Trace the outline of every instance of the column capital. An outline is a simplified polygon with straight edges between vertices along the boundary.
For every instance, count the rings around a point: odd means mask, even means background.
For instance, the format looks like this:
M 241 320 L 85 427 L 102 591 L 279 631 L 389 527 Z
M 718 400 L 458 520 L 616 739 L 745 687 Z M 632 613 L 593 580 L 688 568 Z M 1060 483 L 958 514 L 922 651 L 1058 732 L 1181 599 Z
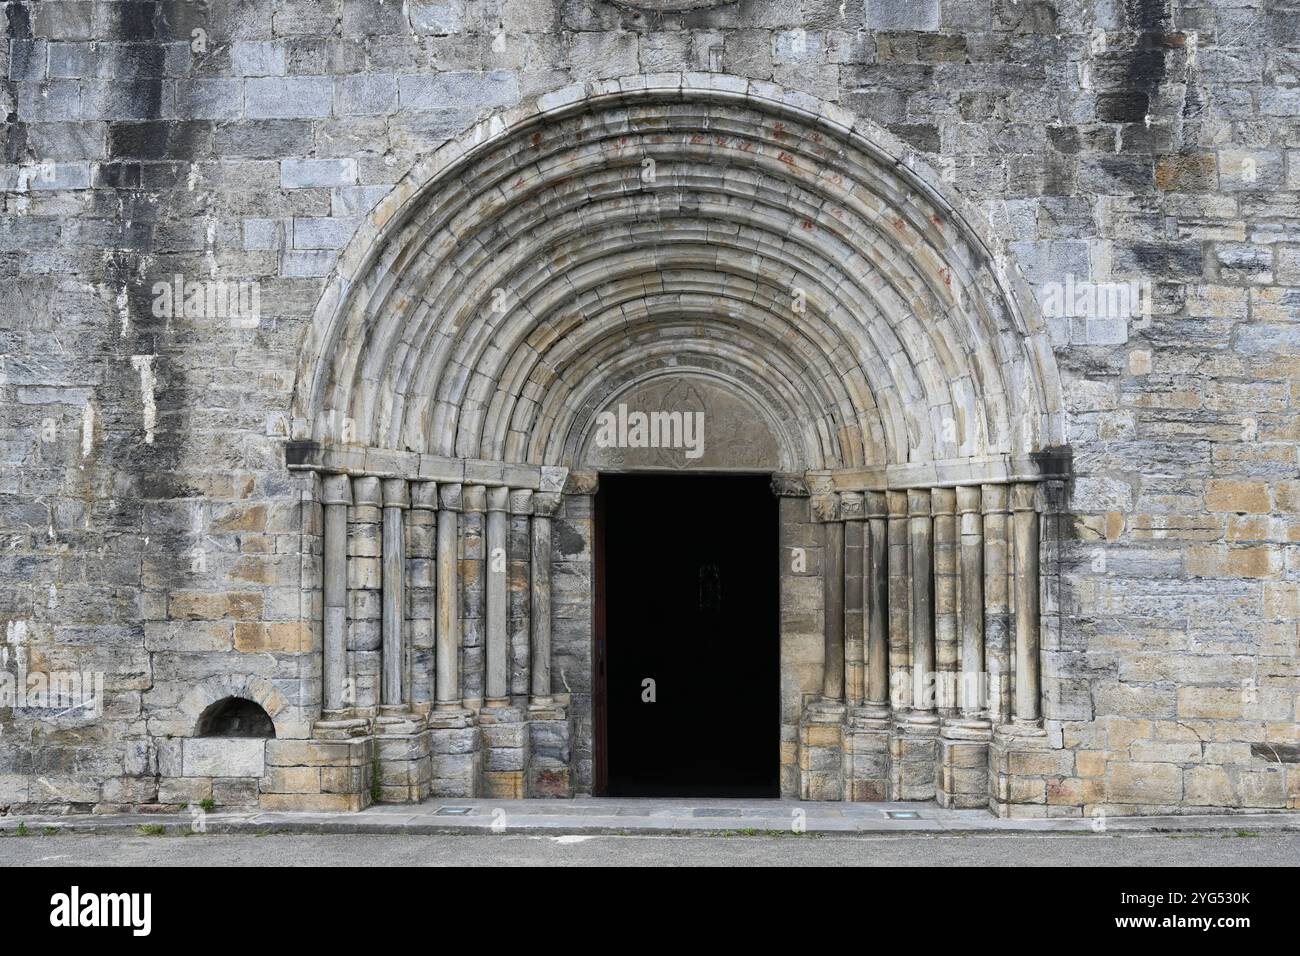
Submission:
M 351 505 L 353 500 L 351 479 L 346 475 L 338 474 L 324 475 L 321 485 L 321 503 L 325 505 Z
M 840 495 L 841 515 L 844 520 L 865 520 L 866 512 L 864 495 L 859 492 L 842 492 Z
M 1013 512 L 1037 511 L 1041 510 L 1039 506 L 1038 483 L 1018 482 L 1011 486 L 1010 499 L 1010 507 Z
M 888 490 L 886 494 L 888 513 L 891 518 L 905 518 L 908 513 L 908 495 L 906 491 L 900 490 Z
M 563 496 L 557 492 L 536 492 L 532 496 L 533 513 L 537 516 L 551 518 L 558 512 Z
M 574 495 L 595 495 L 599 488 L 599 475 L 595 472 L 586 472 L 570 471 L 563 488 L 563 493 Z
M 440 508 L 445 511 L 458 512 L 462 510 L 462 485 L 453 483 L 443 483 L 438 485 L 438 491 Z
M 773 495 L 779 497 L 808 497 L 810 493 L 807 483 L 801 475 L 790 473 L 772 475 L 770 486 Z
M 369 476 L 360 476 L 352 478 L 352 487 L 354 502 L 359 507 L 363 506 L 382 507 L 383 501 L 381 480 L 377 477 Z
M 815 520 L 822 522 L 836 522 L 841 520 L 840 503 L 840 495 L 834 492 L 815 494 L 811 497 L 812 509 Z
M 464 484 L 462 495 L 462 511 L 472 513 L 479 513 L 486 511 L 486 498 L 487 488 L 480 484 Z
M 907 489 L 906 496 L 908 517 L 928 517 L 932 512 L 931 491 L 925 488 Z
M 411 508 L 425 510 L 438 510 L 438 487 L 436 482 L 430 481 L 412 481 L 410 487 Z
M 504 512 L 508 511 L 510 490 L 503 486 L 489 487 L 486 493 L 486 510 L 489 512 Z
M 1002 514 L 1009 513 L 1008 502 L 1008 489 L 1006 485 L 994 484 L 983 484 L 981 488 L 981 506 L 984 514 Z
M 933 488 L 931 492 L 931 505 L 932 513 L 936 516 L 944 516 L 955 515 L 957 506 L 955 488 Z
M 960 514 L 979 513 L 981 508 L 981 490 L 979 486 L 960 486 L 955 489 L 957 510 Z
M 400 478 L 387 478 L 382 480 L 382 499 L 384 508 L 409 508 L 411 504 L 408 481 Z
M 865 502 L 867 513 L 870 518 L 884 518 L 888 516 L 888 501 L 886 493 L 881 491 L 869 491 L 865 493 Z
M 514 489 L 509 492 L 509 512 L 514 515 L 530 515 L 533 511 L 533 491 L 528 489 Z

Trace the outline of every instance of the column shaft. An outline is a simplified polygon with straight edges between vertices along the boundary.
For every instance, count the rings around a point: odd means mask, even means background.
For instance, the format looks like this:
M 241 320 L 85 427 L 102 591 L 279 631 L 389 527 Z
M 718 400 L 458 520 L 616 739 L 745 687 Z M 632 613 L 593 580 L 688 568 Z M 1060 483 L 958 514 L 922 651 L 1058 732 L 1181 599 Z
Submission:
M 558 509 L 561 500 L 559 493 L 537 493 L 533 495 L 531 593 L 531 625 L 532 629 L 531 664 L 531 705 L 541 707 L 551 705 L 551 581 L 552 519 Z
M 440 508 L 437 521 L 436 648 L 435 686 L 438 710 L 460 710 L 460 621 L 458 567 L 459 512 L 461 505 L 461 486 L 457 484 L 439 485 Z
M 1037 501 L 1037 485 L 1030 483 L 1018 483 L 1012 486 L 1012 505 L 1015 539 L 1015 665 L 1016 669 L 1015 698 L 1015 717 L 1018 721 L 1035 722 L 1041 718 L 1040 693 L 1040 631 L 1039 568 L 1040 522 Z
M 913 710 L 929 712 L 935 710 L 935 663 L 932 566 L 933 550 L 933 532 L 930 497 L 928 489 L 914 489 L 908 491 L 909 553 L 911 573 L 911 625 L 913 676 Z
M 887 493 L 888 515 L 888 604 L 890 687 L 891 706 L 897 711 L 904 711 L 912 707 L 912 656 L 910 626 L 910 591 L 909 586 L 907 492 L 891 491 Z
M 489 705 L 502 705 L 508 702 L 508 667 L 507 663 L 508 615 L 507 583 L 508 575 L 507 533 L 509 489 L 504 487 L 488 488 L 487 498 L 486 557 L 486 693 Z
M 850 707 L 860 707 L 864 701 L 864 657 L 866 637 L 866 620 L 864 610 L 865 588 L 864 584 L 866 553 L 864 548 L 865 512 L 863 494 L 856 492 L 845 492 L 840 495 L 844 534 L 844 550 L 843 554 L 844 574 L 843 596 L 844 608 L 844 692 L 846 701 Z
M 436 562 L 437 484 L 430 481 L 417 481 L 410 484 L 411 508 L 407 514 L 407 574 L 406 579 L 407 601 L 407 691 L 403 698 L 425 711 L 434 702 L 436 695 L 434 690 L 436 630 Z
M 404 511 L 409 508 L 409 495 L 405 479 L 385 479 L 382 484 L 383 504 L 381 552 L 382 556 L 381 578 L 382 600 L 382 668 L 381 703 L 388 706 L 397 706 L 403 703 L 404 677 L 406 669 L 403 641 L 403 626 L 405 618 L 405 562 Z
M 984 547 L 984 611 L 986 660 L 989 676 L 989 701 L 990 718 L 996 723 L 1006 723 L 1011 717 L 1010 693 L 1011 674 L 1008 572 L 1010 567 L 1008 533 L 1008 491 L 1005 485 L 983 485 L 981 491 L 981 506 L 983 513 Z
M 325 712 L 336 712 L 346 707 L 345 696 L 347 629 L 347 592 L 348 510 L 352 500 L 350 479 L 345 475 L 325 476 L 322 485 L 322 500 L 324 511 L 323 573 L 323 628 L 322 707 Z
M 983 525 L 980 509 L 980 488 L 972 486 L 957 488 L 957 506 L 960 524 L 960 591 L 961 677 L 959 685 L 959 706 L 964 717 L 973 718 L 981 715 L 986 704 L 984 624 L 984 556 Z
M 822 697 L 825 701 L 842 702 L 844 697 L 844 527 L 839 518 L 839 496 L 833 492 L 815 497 L 813 505 L 814 511 L 823 528 L 823 646 L 824 652 Z
M 956 512 L 956 490 L 949 488 L 936 488 L 931 491 L 934 544 L 934 627 L 936 679 L 936 705 L 941 712 L 950 715 L 956 712 L 959 657 L 958 634 L 958 555 L 959 549 Z
M 867 673 L 867 701 L 873 705 L 886 706 L 889 700 L 889 661 L 888 606 L 889 598 L 887 501 L 882 492 L 868 492 L 866 501 L 869 519 L 864 542 L 865 594 L 867 625 L 866 667 Z
M 382 495 L 380 478 L 363 476 L 352 479 L 353 505 L 349 517 L 348 601 L 349 605 L 349 675 L 346 693 L 354 707 L 373 710 L 380 701 L 382 629 L 382 545 L 381 541 Z

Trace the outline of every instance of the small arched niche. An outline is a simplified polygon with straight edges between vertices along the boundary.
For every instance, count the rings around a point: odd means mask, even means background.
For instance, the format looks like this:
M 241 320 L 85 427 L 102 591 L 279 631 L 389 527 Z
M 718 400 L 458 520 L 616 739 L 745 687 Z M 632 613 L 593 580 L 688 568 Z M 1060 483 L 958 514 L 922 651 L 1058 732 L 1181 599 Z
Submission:
M 196 736 L 212 738 L 272 738 L 276 736 L 273 722 L 267 711 L 254 701 L 238 697 L 226 697 L 208 706 L 201 714 L 196 725 Z

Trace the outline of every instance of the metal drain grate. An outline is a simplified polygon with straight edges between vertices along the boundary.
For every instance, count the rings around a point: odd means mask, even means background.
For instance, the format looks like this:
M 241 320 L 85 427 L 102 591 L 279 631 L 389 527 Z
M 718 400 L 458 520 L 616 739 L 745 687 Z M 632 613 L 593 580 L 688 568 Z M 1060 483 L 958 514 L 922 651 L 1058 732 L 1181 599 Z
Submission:
M 892 819 L 908 820 L 913 819 L 921 819 L 920 813 L 913 811 L 901 811 L 894 810 L 890 811 L 883 811 L 886 817 Z
M 449 806 L 441 806 L 436 810 L 434 815 L 449 816 L 458 816 L 472 814 L 473 807 Z

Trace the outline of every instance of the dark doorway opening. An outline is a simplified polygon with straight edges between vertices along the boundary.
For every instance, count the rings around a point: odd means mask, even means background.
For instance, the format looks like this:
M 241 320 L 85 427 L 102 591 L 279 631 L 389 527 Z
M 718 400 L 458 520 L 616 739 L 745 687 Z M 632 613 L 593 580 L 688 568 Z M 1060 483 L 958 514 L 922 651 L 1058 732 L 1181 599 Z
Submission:
M 766 476 L 656 476 L 602 475 L 597 506 L 596 791 L 611 796 L 725 796 L 774 797 L 779 795 L 779 668 L 777 503 Z

